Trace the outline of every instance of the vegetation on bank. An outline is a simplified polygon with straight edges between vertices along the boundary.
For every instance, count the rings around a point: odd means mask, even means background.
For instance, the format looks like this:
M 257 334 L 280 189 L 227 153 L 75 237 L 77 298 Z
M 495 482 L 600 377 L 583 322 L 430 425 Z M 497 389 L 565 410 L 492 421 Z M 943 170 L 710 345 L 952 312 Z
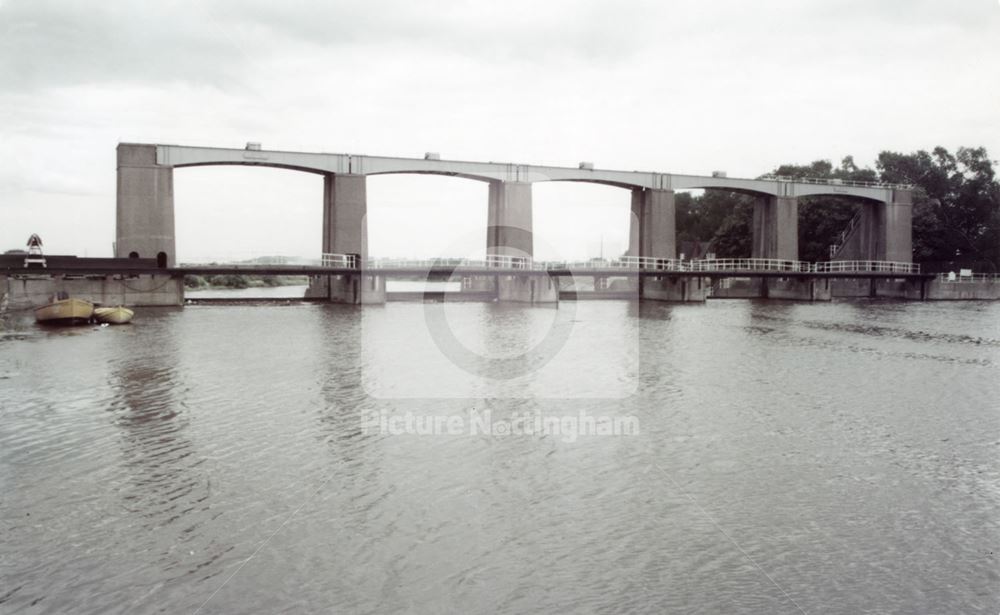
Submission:
M 272 287 L 308 284 L 308 276 L 268 275 L 253 275 L 231 274 L 229 275 L 213 275 L 209 276 L 191 275 L 185 276 L 184 283 L 186 288 L 194 290 L 203 289 L 238 289 Z
M 845 157 L 838 168 L 825 160 L 806 165 L 781 165 L 771 174 L 784 176 L 910 184 L 915 186 L 913 205 L 913 233 L 914 261 L 927 264 L 927 271 L 967 266 L 983 273 L 1000 270 L 1000 189 L 994 168 L 985 148 L 960 147 L 954 155 L 941 146 L 930 152 L 922 150 L 909 154 L 883 151 L 876 160 L 875 169 L 858 167 L 851 156 Z M 688 193 L 678 193 L 676 198 L 678 241 L 710 241 L 717 258 L 744 258 L 751 254 L 753 197 L 710 189 L 701 196 L 693 197 Z M 835 244 L 860 206 L 856 200 L 825 196 L 799 199 L 799 239 L 800 259 L 807 261 L 823 261 L 829 259 L 829 246 Z

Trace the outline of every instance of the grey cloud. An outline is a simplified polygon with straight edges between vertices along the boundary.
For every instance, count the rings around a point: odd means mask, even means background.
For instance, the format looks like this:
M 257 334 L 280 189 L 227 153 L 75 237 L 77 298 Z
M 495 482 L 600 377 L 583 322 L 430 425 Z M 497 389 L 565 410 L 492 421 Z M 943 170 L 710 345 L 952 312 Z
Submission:
M 180 12 L 172 4 L 115 2 L 97 3 L 58 2 L 51 0 L 16 0 L 5 2 L 0 9 L 0 87 L 7 91 L 21 91 L 42 86 L 71 86 L 85 83 L 143 81 L 157 82 L 184 81 L 223 84 L 232 79 L 227 67 L 242 55 L 210 20 L 199 18 L 196 6 Z
M 82 3 L 53 0 L 9 0 L 0 5 L 0 91 L 107 82 L 185 82 L 223 87 L 234 87 L 252 80 L 255 63 L 289 50 L 289 45 L 306 44 L 328 49 L 354 48 L 361 55 L 397 55 L 401 61 L 428 51 L 469 57 L 481 62 L 506 61 L 610 63 L 625 61 L 648 42 L 646 35 L 655 30 L 654 3 L 615 7 L 604 4 L 546 4 L 543 11 L 528 3 L 481 3 L 458 2 L 435 5 L 400 1 L 365 2 L 243 1 L 139 3 L 125 2 Z M 333 55 L 331 61 L 348 61 Z

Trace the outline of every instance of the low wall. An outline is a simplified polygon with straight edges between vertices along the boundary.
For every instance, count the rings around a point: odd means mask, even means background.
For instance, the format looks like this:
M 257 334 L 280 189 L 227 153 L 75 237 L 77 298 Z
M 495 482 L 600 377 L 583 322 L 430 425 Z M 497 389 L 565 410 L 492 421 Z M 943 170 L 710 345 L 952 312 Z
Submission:
M 927 282 L 926 294 L 925 298 L 929 300 L 1000 300 L 1000 280 L 982 281 L 948 282 L 937 279 Z
M 892 298 L 914 300 L 920 300 L 925 298 L 926 288 L 922 291 L 921 286 L 922 280 L 873 278 L 860 278 L 856 279 L 837 279 L 830 281 L 831 295 L 838 298 Z M 929 282 L 922 283 L 929 286 Z
M 121 305 L 133 307 L 180 306 L 184 301 L 184 291 L 183 278 L 163 275 L 143 275 L 136 277 L 124 277 L 120 275 L 90 276 L 83 278 L 66 278 L 62 276 L 34 276 L 7 276 L 4 286 L 9 310 L 29 309 L 50 303 L 55 294 L 63 292 L 72 297 L 86 300 L 103 305 Z
M 641 280 L 639 296 L 644 300 L 688 302 L 705 302 L 712 284 L 708 278 L 694 277 L 646 277 Z
M 876 279 L 874 285 L 875 297 L 880 298 L 892 298 L 912 300 L 921 300 L 925 298 L 925 283 L 921 280 L 889 279 Z

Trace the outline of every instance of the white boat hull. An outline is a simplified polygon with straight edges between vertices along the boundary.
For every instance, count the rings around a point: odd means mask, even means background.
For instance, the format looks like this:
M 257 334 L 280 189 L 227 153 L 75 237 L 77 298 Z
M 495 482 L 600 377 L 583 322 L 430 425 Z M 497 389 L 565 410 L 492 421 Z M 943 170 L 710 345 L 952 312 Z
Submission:
M 122 306 L 114 307 L 102 307 L 94 309 L 94 316 L 97 321 L 101 323 L 114 324 L 126 324 L 130 322 L 134 315 L 133 311 Z

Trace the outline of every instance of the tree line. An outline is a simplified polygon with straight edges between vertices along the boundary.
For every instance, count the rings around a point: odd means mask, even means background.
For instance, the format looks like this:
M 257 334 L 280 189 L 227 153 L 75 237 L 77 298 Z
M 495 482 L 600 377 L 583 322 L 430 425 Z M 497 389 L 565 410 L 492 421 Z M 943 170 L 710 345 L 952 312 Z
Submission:
M 967 267 L 983 272 L 996 272 L 1000 266 L 1000 184 L 995 177 L 994 164 L 983 147 L 960 147 L 954 155 L 941 146 L 930 152 L 923 150 L 908 154 L 886 151 L 879 153 L 874 169 L 858 167 L 852 156 L 845 157 L 837 168 L 827 159 L 806 165 L 782 164 L 770 174 L 798 178 L 836 179 L 914 185 L 913 208 L 913 259 L 930 271 Z M 753 197 L 709 189 L 699 196 L 679 192 L 676 196 L 678 241 L 710 242 L 717 258 L 746 258 L 751 254 Z M 831 196 L 819 196 L 799 199 L 799 250 L 801 260 L 822 261 L 829 259 L 829 246 L 835 243 L 861 205 L 854 199 Z

